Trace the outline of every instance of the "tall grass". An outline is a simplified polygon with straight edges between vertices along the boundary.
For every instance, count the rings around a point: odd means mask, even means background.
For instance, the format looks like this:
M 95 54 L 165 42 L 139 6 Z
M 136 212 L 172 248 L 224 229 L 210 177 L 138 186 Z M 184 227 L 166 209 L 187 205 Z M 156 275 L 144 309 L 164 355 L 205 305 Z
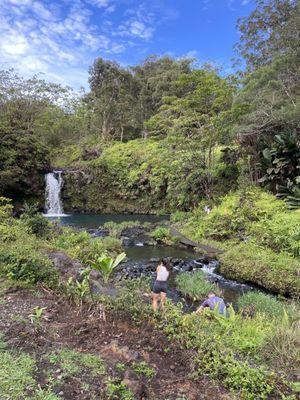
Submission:
M 285 313 L 293 320 L 300 319 L 300 308 L 294 303 L 288 304 L 284 302 L 277 299 L 276 297 L 256 291 L 254 292 L 249 292 L 238 298 L 237 302 L 239 309 L 251 309 L 255 313 L 260 313 L 265 315 L 270 318 L 282 319 Z
M 214 291 L 218 296 L 222 293 L 217 285 L 207 281 L 205 274 L 201 270 L 193 273 L 182 273 L 176 277 L 176 285 L 178 289 L 183 295 L 188 297 L 195 301 L 203 301 L 209 291 Z

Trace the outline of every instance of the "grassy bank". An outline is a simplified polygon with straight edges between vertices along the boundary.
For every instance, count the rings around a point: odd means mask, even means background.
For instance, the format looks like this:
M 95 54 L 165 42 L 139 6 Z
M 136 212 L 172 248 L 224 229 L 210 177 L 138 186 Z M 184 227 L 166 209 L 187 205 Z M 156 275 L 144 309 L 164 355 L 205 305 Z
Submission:
M 277 200 L 274 196 L 256 188 L 248 188 L 228 195 L 220 199 L 218 203 L 213 206 L 209 215 L 204 210 L 204 202 L 200 207 L 189 213 L 177 213 L 173 215 L 173 221 L 184 234 L 197 241 L 210 243 L 227 251 L 220 257 L 221 263 L 220 270 L 224 275 L 237 280 L 255 283 L 271 291 L 299 298 L 300 292 L 300 282 L 299 278 L 300 264 L 300 210 L 288 210 L 284 202 Z

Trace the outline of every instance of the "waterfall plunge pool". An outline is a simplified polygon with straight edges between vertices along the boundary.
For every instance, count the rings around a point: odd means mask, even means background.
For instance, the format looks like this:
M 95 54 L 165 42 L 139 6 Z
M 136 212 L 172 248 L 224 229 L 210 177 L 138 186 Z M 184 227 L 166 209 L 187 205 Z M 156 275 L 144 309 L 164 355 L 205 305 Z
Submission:
M 166 215 L 162 216 L 151 215 L 141 214 L 73 214 L 58 216 L 53 216 L 46 214 L 44 215 L 52 220 L 57 220 L 60 224 L 70 226 L 81 229 L 97 229 L 101 226 L 107 222 L 111 222 L 120 223 L 128 221 L 137 221 L 141 224 L 147 222 L 151 223 L 155 223 L 168 220 L 169 216 Z

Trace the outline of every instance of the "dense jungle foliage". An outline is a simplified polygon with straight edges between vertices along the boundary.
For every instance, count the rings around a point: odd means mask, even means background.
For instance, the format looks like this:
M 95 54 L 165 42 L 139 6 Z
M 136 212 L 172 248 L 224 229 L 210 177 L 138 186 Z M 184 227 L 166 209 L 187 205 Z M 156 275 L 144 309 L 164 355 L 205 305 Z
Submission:
M 41 175 L 51 167 L 75 167 L 91 179 L 72 181 L 73 190 L 65 196 L 74 200 L 68 204 L 70 209 L 95 209 L 84 196 L 76 195 L 76 190 L 96 194 L 103 185 L 112 191 L 106 199 L 113 202 L 120 197 L 113 208 L 123 210 L 127 200 L 154 198 L 140 210 L 149 212 L 162 206 L 168 210 L 193 208 L 202 199 L 212 199 L 245 182 L 262 185 L 286 200 L 290 207 L 299 207 L 299 187 L 299 116 L 300 92 L 299 69 L 299 2 L 294 0 L 259 0 L 255 10 L 237 23 L 242 37 L 236 47 L 239 59 L 246 67 L 245 71 L 228 77 L 209 65 L 198 65 L 193 59 L 177 59 L 167 56 L 150 56 L 138 65 L 124 68 L 115 62 L 97 58 L 89 70 L 90 91 L 79 94 L 61 85 L 47 83 L 39 78 L 24 79 L 11 70 L 2 70 L 0 74 L 0 192 L 21 201 L 34 195 L 41 201 L 43 186 Z

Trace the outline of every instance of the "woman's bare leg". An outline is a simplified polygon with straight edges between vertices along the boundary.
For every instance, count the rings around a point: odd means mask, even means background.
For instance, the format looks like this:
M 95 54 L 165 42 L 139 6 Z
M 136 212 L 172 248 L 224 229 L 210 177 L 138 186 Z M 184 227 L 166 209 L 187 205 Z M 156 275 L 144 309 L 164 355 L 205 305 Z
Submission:
M 165 305 L 166 301 L 166 294 L 165 292 L 161 292 L 160 294 L 161 298 L 161 308 L 163 309 Z
M 159 294 L 153 293 L 152 291 L 152 307 L 154 311 L 157 311 L 158 305 Z

